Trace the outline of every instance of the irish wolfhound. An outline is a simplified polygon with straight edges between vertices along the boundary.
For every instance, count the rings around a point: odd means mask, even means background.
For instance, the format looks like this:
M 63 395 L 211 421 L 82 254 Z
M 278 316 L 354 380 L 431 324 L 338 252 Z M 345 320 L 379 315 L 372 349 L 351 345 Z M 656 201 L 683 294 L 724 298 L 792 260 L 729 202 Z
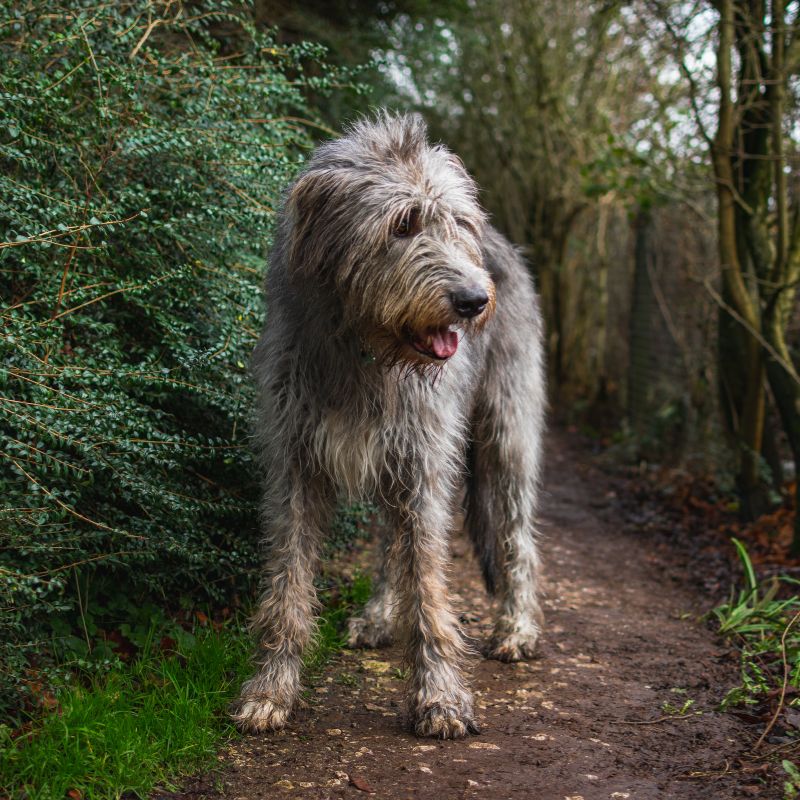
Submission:
M 267 321 L 252 361 L 260 396 L 257 438 L 265 469 L 262 515 L 266 561 L 262 596 L 251 625 L 258 639 L 257 674 L 244 684 L 233 716 L 244 731 L 282 728 L 298 695 L 302 653 L 312 634 L 316 599 L 313 585 L 318 553 L 338 497 L 372 496 L 380 502 L 389 527 L 375 593 L 360 617 L 350 621 L 350 644 L 374 647 L 390 640 L 396 622 L 407 643 L 410 669 L 409 710 L 411 724 L 417 735 L 455 738 L 477 731 L 465 670 L 468 653 L 447 593 L 448 540 L 464 479 L 466 483 L 466 524 L 479 556 L 488 588 L 499 595 L 499 611 L 489 653 L 506 662 L 530 657 L 540 630 L 535 519 L 545 390 L 542 361 L 542 326 L 532 282 L 519 255 L 488 223 L 476 200 L 477 188 L 458 158 L 441 145 L 430 145 L 420 117 L 384 115 L 356 123 L 344 137 L 320 146 L 286 195 L 266 283 Z

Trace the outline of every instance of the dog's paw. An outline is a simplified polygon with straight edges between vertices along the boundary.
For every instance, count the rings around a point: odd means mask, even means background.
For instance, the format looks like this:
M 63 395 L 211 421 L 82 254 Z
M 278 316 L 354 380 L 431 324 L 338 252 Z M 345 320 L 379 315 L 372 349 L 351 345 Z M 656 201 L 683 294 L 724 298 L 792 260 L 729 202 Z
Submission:
M 392 642 L 393 637 L 390 627 L 384 622 L 377 623 L 367 618 L 361 617 L 350 617 L 348 624 L 348 634 L 347 643 L 350 648 L 357 649 L 374 649 L 389 646 Z
M 284 727 L 290 713 L 290 709 L 279 705 L 266 698 L 250 698 L 243 696 L 238 701 L 236 705 L 232 710 L 230 715 L 239 730 L 245 733 L 257 733 L 280 730 Z
M 441 739 L 458 739 L 463 738 L 470 734 L 479 734 L 480 730 L 472 715 L 471 711 L 459 707 L 437 703 L 416 710 L 413 715 L 414 732 L 419 737 L 433 737 Z
M 515 662 L 529 660 L 535 657 L 536 646 L 538 639 L 538 632 L 530 632 L 528 633 L 515 633 L 495 634 L 491 640 L 487 652 L 487 657 L 504 662 Z

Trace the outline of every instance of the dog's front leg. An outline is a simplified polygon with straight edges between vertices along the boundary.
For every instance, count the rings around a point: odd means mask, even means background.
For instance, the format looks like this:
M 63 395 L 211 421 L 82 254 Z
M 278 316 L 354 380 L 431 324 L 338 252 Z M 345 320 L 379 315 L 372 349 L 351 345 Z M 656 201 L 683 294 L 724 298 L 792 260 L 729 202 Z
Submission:
M 460 738 L 479 731 L 473 717 L 472 695 L 467 686 L 464 669 L 470 655 L 448 597 L 446 575 L 448 559 L 448 533 L 452 525 L 451 506 L 447 499 L 450 493 L 444 484 L 434 480 L 420 486 L 393 509 L 396 521 L 395 562 L 398 566 L 398 589 L 400 597 L 400 619 L 407 637 L 407 656 L 411 671 L 409 691 L 409 712 L 411 723 L 417 735 L 444 738 Z
M 284 725 L 299 693 L 303 651 L 313 634 L 316 597 L 313 583 L 321 538 L 329 523 L 333 508 L 333 492 L 318 474 L 311 477 L 302 475 L 299 469 L 288 468 L 283 475 L 273 475 L 268 479 L 262 509 L 264 531 L 265 571 L 262 581 L 263 593 L 249 625 L 256 638 L 257 673 L 244 683 L 232 715 L 241 730 L 251 732 L 281 729 Z

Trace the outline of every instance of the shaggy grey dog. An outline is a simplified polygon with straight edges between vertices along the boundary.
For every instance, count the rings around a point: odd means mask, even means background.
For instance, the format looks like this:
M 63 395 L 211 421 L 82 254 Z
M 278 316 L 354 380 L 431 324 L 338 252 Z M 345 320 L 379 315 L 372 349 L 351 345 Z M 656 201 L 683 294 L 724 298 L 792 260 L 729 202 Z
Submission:
M 489 589 L 499 595 L 499 610 L 489 655 L 508 662 L 530 657 L 540 631 L 535 520 L 545 393 L 540 313 L 529 275 L 517 252 L 489 225 L 476 200 L 477 189 L 458 158 L 441 145 L 430 145 L 420 117 L 383 115 L 355 124 L 344 137 L 320 146 L 286 195 L 266 283 L 267 321 L 253 360 L 260 400 L 257 438 L 265 470 L 262 514 L 266 560 L 262 597 L 251 624 L 258 639 L 257 674 L 243 685 L 233 716 L 244 731 L 275 730 L 284 725 L 298 694 L 302 653 L 313 632 L 316 599 L 313 584 L 319 549 L 339 496 L 379 499 L 389 527 L 375 593 L 361 616 L 349 622 L 352 646 L 379 646 L 398 633 L 405 638 L 410 669 L 409 716 L 417 735 L 455 738 L 477 731 L 464 669 L 469 655 L 447 592 L 448 539 L 465 479 L 467 523 Z

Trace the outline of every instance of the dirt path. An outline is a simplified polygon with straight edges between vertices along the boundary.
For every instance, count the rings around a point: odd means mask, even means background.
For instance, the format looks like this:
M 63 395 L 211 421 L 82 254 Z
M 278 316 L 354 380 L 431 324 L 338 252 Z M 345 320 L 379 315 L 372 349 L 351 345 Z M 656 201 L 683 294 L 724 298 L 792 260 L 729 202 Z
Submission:
M 483 659 L 475 664 L 473 683 L 483 734 L 458 742 L 423 741 L 408 734 L 402 724 L 402 682 L 396 675 L 401 662 L 397 650 L 345 653 L 328 667 L 308 707 L 299 711 L 287 730 L 279 734 L 244 738 L 222 756 L 222 771 L 201 795 L 250 800 L 261 798 L 359 798 L 372 789 L 380 799 L 523 798 L 531 800 L 681 799 L 724 800 L 741 797 L 780 797 L 778 793 L 744 783 L 741 774 L 721 775 L 753 737 L 736 718 L 713 710 L 736 677 L 729 660 L 720 662 L 720 644 L 696 618 L 709 602 L 667 574 L 676 572 L 674 564 L 666 565 L 652 544 L 622 529 L 622 522 L 606 498 L 608 483 L 558 436 L 550 441 L 543 519 L 547 627 L 537 661 L 511 666 Z M 454 582 L 460 585 L 457 602 L 469 633 L 480 640 L 487 636 L 491 611 L 464 541 L 454 543 Z M 684 719 L 665 719 L 664 703 L 679 709 L 689 700 L 695 701 Z

